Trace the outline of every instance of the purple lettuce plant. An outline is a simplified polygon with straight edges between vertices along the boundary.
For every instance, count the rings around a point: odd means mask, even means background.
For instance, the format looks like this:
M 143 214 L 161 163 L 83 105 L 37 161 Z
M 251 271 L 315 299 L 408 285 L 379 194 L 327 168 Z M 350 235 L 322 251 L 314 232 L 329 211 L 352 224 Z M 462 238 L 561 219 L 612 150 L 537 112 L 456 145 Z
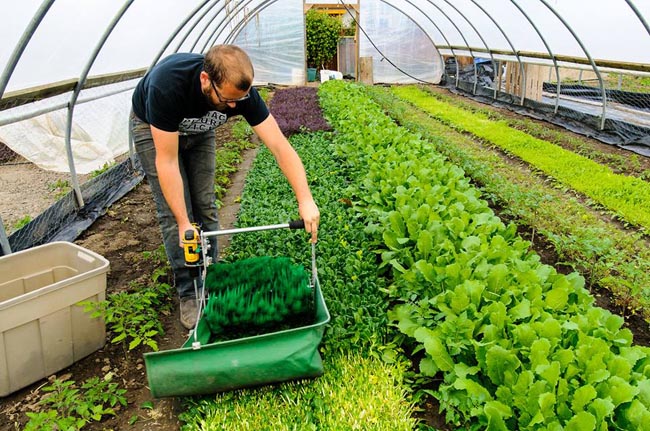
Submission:
M 327 131 L 331 130 L 331 127 L 323 117 L 318 99 L 316 87 L 291 87 L 277 90 L 269 103 L 269 108 L 271 113 L 274 117 L 283 133 L 288 137 L 294 134 L 304 132 Z

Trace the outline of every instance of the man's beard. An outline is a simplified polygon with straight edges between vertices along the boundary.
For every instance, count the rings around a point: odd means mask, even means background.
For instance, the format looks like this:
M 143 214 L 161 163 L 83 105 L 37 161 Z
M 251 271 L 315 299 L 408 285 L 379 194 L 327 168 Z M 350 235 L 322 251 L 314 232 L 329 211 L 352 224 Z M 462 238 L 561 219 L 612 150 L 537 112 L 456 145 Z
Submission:
M 211 94 L 210 90 L 203 90 L 202 92 L 204 99 L 209 106 L 214 109 L 218 111 L 224 111 L 228 108 L 227 104 L 219 102 L 220 103 L 215 104 L 210 96 Z

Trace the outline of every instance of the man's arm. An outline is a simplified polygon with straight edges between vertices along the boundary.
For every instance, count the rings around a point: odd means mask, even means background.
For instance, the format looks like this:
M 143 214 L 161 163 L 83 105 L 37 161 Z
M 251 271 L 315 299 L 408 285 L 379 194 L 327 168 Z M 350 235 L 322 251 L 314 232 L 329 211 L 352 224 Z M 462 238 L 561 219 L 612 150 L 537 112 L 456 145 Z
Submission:
M 308 185 L 307 179 L 304 167 L 300 158 L 281 131 L 275 119 L 270 114 L 262 123 L 252 128 L 255 132 L 273 154 L 281 170 L 287 179 L 293 190 L 298 203 L 300 217 L 305 223 L 305 229 L 312 234 L 312 242 L 316 242 L 320 216 L 318 208 L 314 201 Z
M 183 182 L 180 172 L 178 156 L 178 151 L 179 141 L 177 132 L 168 132 L 150 125 L 156 153 L 156 157 L 155 161 L 158 179 L 163 195 L 175 218 L 179 229 L 179 246 L 181 246 L 183 232 L 189 229 L 194 229 L 188 217 L 185 201 Z

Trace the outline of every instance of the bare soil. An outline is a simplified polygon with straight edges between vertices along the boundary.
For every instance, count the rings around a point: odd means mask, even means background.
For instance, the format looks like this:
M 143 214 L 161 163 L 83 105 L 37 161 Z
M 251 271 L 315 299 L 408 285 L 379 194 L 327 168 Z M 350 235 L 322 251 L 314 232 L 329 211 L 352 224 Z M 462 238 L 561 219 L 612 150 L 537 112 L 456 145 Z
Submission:
M 155 269 L 155 263 L 143 257 L 143 252 L 156 250 L 163 243 L 156 218 L 155 207 L 149 186 L 146 179 L 110 208 L 106 213 L 74 242 L 109 259 L 110 267 L 107 277 L 107 295 L 127 289 L 131 283 L 146 283 Z M 125 351 L 122 345 L 108 342 L 102 349 L 56 374 L 58 378 L 68 378 L 80 383 L 93 376 L 103 376 L 110 372 L 115 376 L 114 381 L 127 391 L 127 407 L 118 406 L 116 415 L 100 422 L 87 425 L 84 429 L 93 430 L 180 430 L 179 413 L 179 400 L 174 398 L 154 399 L 149 391 L 142 354 L 151 349 L 141 347 L 129 352 Z M 0 430 L 21 430 L 27 421 L 26 413 L 39 410 L 37 403 L 44 394 L 39 388 L 47 384 L 48 380 L 42 380 L 12 394 L 0 399 Z M 257 150 L 245 150 L 239 169 L 231 178 L 231 184 L 219 210 L 221 228 L 233 227 L 239 208 L 239 200 L 246 176 Z M 165 333 L 158 341 L 160 350 L 179 348 L 186 341 L 188 333 L 179 322 L 178 299 L 174 296 L 172 311 L 161 317 Z M 217 130 L 217 146 L 230 139 L 230 122 Z M 18 164 L 11 168 L 12 172 L 23 166 L 21 174 L 26 178 L 39 169 L 29 165 Z M 227 246 L 227 239 L 219 241 L 220 249 Z
M 143 258 L 143 252 L 156 250 L 162 243 L 149 186 L 145 180 L 114 205 L 75 242 L 106 257 L 111 264 L 107 279 L 107 295 L 127 288 L 131 282 L 148 280 L 154 269 L 154 263 Z M 116 417 L 110 417 L 100 423 L 93 423 L 83 429 L 96 430 L 178 430 L 181 424 L 178 419 L 180 408 L 178 399 L 153 399 L 148 387 L 143 359 L 143 347 L 126 353 L 122 346 L 108 343 L 104 348 L 58 373 L 58 377 L 66 376 L 80 383 L 92 376 L 103 376 L 109 372 L 113 372 L 121 386 L 127 390 L 128 406 L 118 408 Z M 43 394 L 40 388 L 48 382 L 44 380 L 0 399 L 0 430 L 21 430 L 27 420 L 25 413 L 38 410 L 37 402 Z M 232 183 L 219 211 L 222 228 L 232 227 L 238 212 L 238 198 L 241 193 L 246 175 L 257 150 L 249 150 L 244 155 L 244 161 L 232 179 Z M 186 339 L 188 333 L 179 323 L 177 298 L 171 312 L 163 316 L 164 335 L 159 341 L 160 350 L 165 350 L 180 347 Z M 0 192 L 4 192 L 3 178 L 33 178 L 39 170 L 28 164 L 17 164 L 8 171 L 0 165 Z M 420 415 L 426 422 L 441 429 L 448 429 L 434 399 L 430 400 Z M 631 329 L 638 344 L 650 345 L 647 323 L 626 315 L 626 325 Z M 631 153 L 590 139 L 583 139 L 594 151 L 612 152 L 624 158 L 638 158 Z M 557 263 L 557 257 L 543 242 L 535 241 L 535 248 L 545 262 L 552 265 Z M 619 314 L 626 314 L 615 306 L 612 300 L 605 292 L 595 294 L 599 305 Z M 11 214 L 28 207 L 41 211 L 48 206 L 47 202 L 30 202 L 11 210 Z M 228 125 L 217 129 L 217 145 L 230 138 L 230 129 Z M 45 192 L 47 184 L 60 176 L 43 174 L 42 182 Z M 500 114 L 517 117 L 515 113 L 500 109 Z M 1 204 L 3 218 L 11 218 Z M 642 159 L 641 163 L 650 168 L 650 160 Z M 226 246 L 225 241 L 220 241 L 220 247 Z M 638 166 L 637 160 L 628 166 Z M 463 97 L 464 102 L 474 103 Z M 457 97 L 449 93 L 445 92 L 448 96 Z M 527 235 L 523 228 L 521 234 Z M 544 123 L 545 127 L 554 127 Z M 619 167 L 624 168 L 624 162 Z

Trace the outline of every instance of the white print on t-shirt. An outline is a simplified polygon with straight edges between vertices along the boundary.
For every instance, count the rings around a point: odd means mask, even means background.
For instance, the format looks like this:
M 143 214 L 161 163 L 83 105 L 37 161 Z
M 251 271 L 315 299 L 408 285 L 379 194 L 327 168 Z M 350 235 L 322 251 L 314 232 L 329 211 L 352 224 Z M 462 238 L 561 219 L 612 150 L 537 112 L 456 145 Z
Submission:
M 218 111 L 209 111 L 207 114 L 200 118 L 184 118 L 179 125 L 179 132 L 182 134 L 197 134 L 206 132 L 215 129 L 221 125 L 226 123 L 227 119 L 227 115 Z

